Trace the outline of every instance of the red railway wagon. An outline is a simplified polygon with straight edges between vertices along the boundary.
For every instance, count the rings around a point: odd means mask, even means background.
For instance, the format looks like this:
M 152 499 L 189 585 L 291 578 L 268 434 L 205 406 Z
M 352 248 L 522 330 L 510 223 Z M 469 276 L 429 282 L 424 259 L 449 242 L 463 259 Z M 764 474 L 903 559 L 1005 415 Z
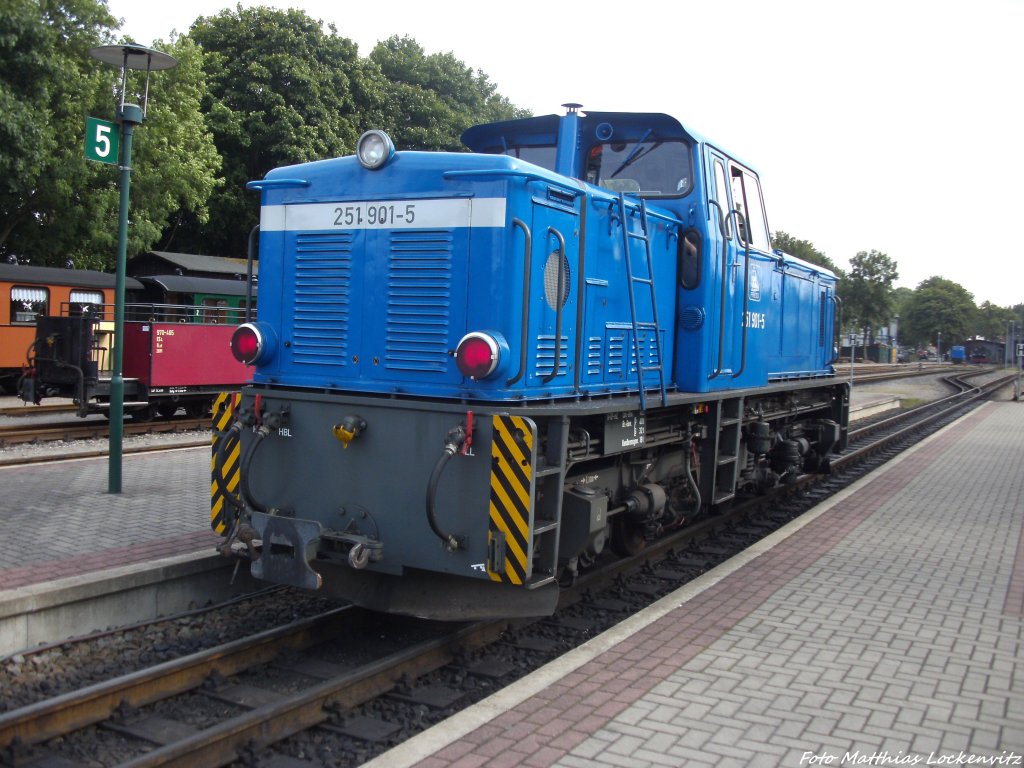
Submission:
M 126 322 L 125 327 L 124 375 L 126 380 L 126 396 L 130 388 L 140 399 L 165 403 L 161 407 L 168 410 L 180 403 L 189 410 L 192 403 L 208 403 L 210 398 L 223 391 L 236 388 L 250 377 L 249 369 L 230 354 L 230 341 L 235 325 L 156 322 Z

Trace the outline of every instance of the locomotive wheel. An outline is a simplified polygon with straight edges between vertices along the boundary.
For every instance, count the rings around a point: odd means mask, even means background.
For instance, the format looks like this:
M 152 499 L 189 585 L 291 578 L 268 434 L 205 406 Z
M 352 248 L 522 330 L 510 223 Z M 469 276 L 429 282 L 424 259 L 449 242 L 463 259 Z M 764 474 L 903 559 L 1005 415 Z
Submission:
M 611 546 L 614 553 L 620 556 L 635 556 L 645 549 L 646 545 L 642 526 L 618 515 L 613 521 L 612 527 Z

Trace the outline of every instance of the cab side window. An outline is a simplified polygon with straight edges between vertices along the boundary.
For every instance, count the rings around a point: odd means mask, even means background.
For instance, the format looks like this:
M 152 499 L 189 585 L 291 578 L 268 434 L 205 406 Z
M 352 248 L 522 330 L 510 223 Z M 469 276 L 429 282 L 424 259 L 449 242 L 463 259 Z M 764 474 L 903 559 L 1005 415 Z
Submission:
M 737 226 L 743 226 L 749 222 L 750 233 L 741 232 L 742 240 L 748 242 L 751 247 L 764 252 L 770 252 L 771 248 L 758 179 L 750 171 L 730 164 L 734 207 L 744 216 L 732 216 L 737 222 Z
M 715 199 L 720 209 L 721 216 L 723 217 L 724 235 L 727 238 L 731 237 L 732 229 L 732 219 L 728 215 L 730 208 L 724 165 L 722 161 L 716 158 L 714 162 L 715 188 Z

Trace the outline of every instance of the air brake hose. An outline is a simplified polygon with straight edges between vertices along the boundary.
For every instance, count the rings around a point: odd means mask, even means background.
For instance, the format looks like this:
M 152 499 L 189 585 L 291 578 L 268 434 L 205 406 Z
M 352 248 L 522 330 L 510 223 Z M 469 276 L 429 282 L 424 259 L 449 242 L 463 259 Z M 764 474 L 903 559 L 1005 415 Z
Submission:
M 465 429 L 461 425 L 450 430 L 446 436 L 446 442 L 444 451 L 435 466 L 429 480 L 426 495 L 426 511 L 427 519 L 431 529 L 449 551 L 454 552 L 460 548 L 460 543 L 457 537 L 444 531 L 439 525 L 435 511 L 436 493 L 439 482 L 445 468 L 450 459 L 458 452 L 466 437 Z
M 219 440 L 215 456 L 213 476 L 218 489 L 229 505 L 239 512 L 243 511 L 244 507 L 243 503 L 229 490 L 227 482 L 224 476 L 224 469 L 228 444 L 236 444 L 241 435 L 242 425 L 239 421 L 235 421 L 225 435 Z
M 241 461 L 240 468 L 241 479 L 240 484 L 240 491 L 242 499 L 248 506 L 256 511 L 266 514 L 269 510 L 254 497 L 248 484 L 249 467 L 255 454 L 256 450 L 265 437 L 269 434 L 270 430 L 266 425 L 262 425 L 257 431 L 255 440 L 250 443 Z

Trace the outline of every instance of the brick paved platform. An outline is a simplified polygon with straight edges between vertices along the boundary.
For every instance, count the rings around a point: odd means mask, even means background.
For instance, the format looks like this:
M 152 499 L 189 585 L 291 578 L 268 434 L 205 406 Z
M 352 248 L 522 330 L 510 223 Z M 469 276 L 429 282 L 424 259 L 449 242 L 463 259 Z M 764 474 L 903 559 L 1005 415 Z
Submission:
M 210 529 L 209 516 L 210 449 L 194 448 L 165 453 L 125 455 L 122 462 L 122 494 L 108 494 L 108 459 L 84 459 L 23 467 L 0 467 L 0 518 L 4 532 L 0 549 L 0 591 L 96 572 L 111 568 L 197 551 L 212 552 L 219 539 Z
M 375 768 L 509 766 L 621 766 L 1020 765 L 1024 747 L 1024 534 L 1024 404 L 991 403 L 936 435 L 759 545 L 577 650 L 368 764 Z

